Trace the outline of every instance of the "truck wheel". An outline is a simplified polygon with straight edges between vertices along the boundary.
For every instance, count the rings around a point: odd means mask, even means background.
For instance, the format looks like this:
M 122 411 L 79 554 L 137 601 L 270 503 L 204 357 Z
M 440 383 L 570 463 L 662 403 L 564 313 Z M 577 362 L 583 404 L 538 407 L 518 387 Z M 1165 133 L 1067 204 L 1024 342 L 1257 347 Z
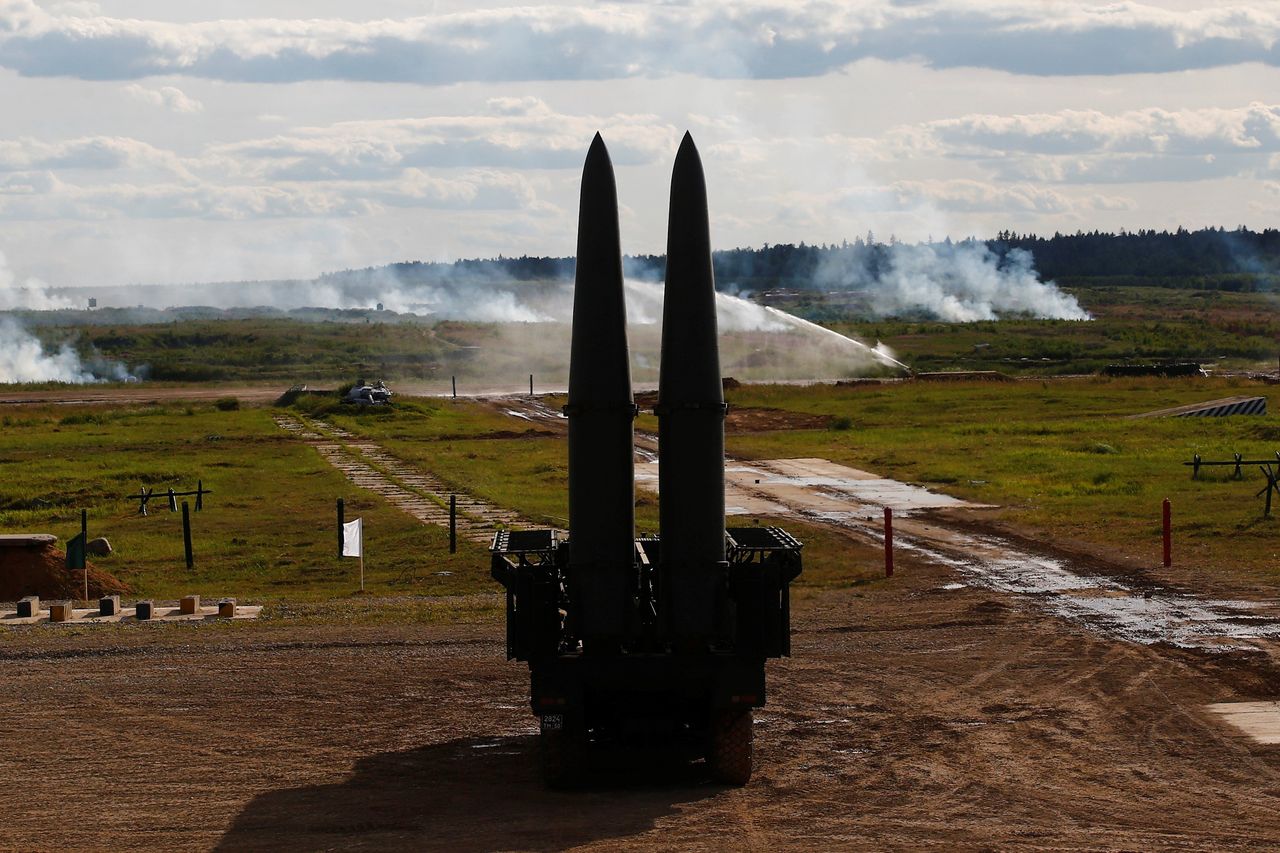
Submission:
M 569 721 L 565 720 L 565 724 L 560 728 L 549 728 L 544 721 L 540 733 L 540 762 L 544 782 L 548 787 L 557 788 L 571 787 L 579 777 L 585 757 L 585 734 L 568 725 Z
M 753 760 L 752 753 L 753 725 L 752 710 L 721 710 L 713 711 L 711 723 L 711 739 L 708 762 L 713 778 L 718 782 L 734 785 L 744 785 L 751 779 Z

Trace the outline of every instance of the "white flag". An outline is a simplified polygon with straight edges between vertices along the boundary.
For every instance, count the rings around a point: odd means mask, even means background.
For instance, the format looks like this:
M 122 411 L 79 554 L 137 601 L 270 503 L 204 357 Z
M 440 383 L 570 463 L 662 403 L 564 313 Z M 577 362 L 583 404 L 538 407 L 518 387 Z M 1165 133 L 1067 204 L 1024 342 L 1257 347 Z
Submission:
M 343 524 L 343 556 L 352 557 L 362 557 L 362 518 L 358 518 L 352 521 Z

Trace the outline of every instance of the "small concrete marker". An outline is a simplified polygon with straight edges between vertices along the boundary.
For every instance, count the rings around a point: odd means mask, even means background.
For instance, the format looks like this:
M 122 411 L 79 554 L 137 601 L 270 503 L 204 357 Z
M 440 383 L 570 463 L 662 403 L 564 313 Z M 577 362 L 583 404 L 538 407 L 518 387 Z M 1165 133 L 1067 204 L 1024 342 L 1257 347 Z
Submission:
M 36 596 L 27 596 L 17 603 L 17 608 L 16 615 L 20 618 L 31 618 L 38 617 L 41 613 L 40 597 Z
M 120 615 L 120 595 L 110 595 L 100 598 L 99 603 L 99 616 L 107 617 Z
M 67 601 L 54 602 L 49 605 L 49 618 L 51 622 L 64 622 L 69 621 L 74 618 L 72 602 Z
M 219 601 L 218 606 L 218 616 L 221 618 L 234 618 L 236 614 L 237 604 L 236 600 L 232 598 L 226 598 Z
M 179 613 L 183 615 L 191 615 L 198 614 L 200 610 L 200 595 L 190 595 L 180 599 L 180 604 Z
M 154 612 L 153 602 L 150 600 L 143 600 L 137 602 L 135 606 L 135 617 L 137 620 L 144 621 L 152 619 Z

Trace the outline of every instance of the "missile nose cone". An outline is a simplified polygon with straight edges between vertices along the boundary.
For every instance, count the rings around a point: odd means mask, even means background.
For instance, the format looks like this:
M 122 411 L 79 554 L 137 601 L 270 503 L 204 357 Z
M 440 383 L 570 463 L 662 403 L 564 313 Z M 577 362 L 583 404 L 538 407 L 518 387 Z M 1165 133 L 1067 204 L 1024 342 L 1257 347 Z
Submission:
M 665 289 L 659 398 L 664 403 L 717 402 L 722 400 L 718 358 L 714 279 L 709 231 L 709 214 L 705 177 L 701 160 L 691 135 L 686 133 L 677 154 L 672 173 L 668 231 L 667 273 Z
M 607 148 L 601 134 L 597 132 L 594 137 L 588 151 L 584 167 L 584 173 L 594 165 L 602 163 L 608 165 L 610 169 L 612 168 Z
M 584 163 L 580 191 L 580 227 L 579 248 L 582 248 L 582 226 L 585 219 L 587 224 L 596 224 L 596 219 L 583 216 L 584 213 L 607 213 L 608 206 L 613 208 L 612 216 L 605 219 L 617 219 L 616 210 L 617 204 L 615 179 L 611 159 L 602 136 L 597 132 L 590 146 Z
M 569 391 L 570 404 L 585 399 L 631 401 L 630 372 L 625 323 L 625 310 L 616 183 L 611 160 L 602 137 L 597 133 L 590 147 L 583 168 L 581 184 Z

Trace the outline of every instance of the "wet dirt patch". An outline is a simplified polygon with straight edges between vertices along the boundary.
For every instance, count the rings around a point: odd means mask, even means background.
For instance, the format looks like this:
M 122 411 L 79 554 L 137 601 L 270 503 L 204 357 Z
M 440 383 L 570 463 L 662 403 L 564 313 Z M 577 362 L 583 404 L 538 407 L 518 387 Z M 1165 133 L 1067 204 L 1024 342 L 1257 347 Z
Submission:
M 1219 716 L 1226 722 L 1243 732 L 1256 742 L 1264 744 L 1280 744 L 1280 701 L 1254 701 L 1250 702 L 1216 703 L 1206 706 L 1209 711 Z

